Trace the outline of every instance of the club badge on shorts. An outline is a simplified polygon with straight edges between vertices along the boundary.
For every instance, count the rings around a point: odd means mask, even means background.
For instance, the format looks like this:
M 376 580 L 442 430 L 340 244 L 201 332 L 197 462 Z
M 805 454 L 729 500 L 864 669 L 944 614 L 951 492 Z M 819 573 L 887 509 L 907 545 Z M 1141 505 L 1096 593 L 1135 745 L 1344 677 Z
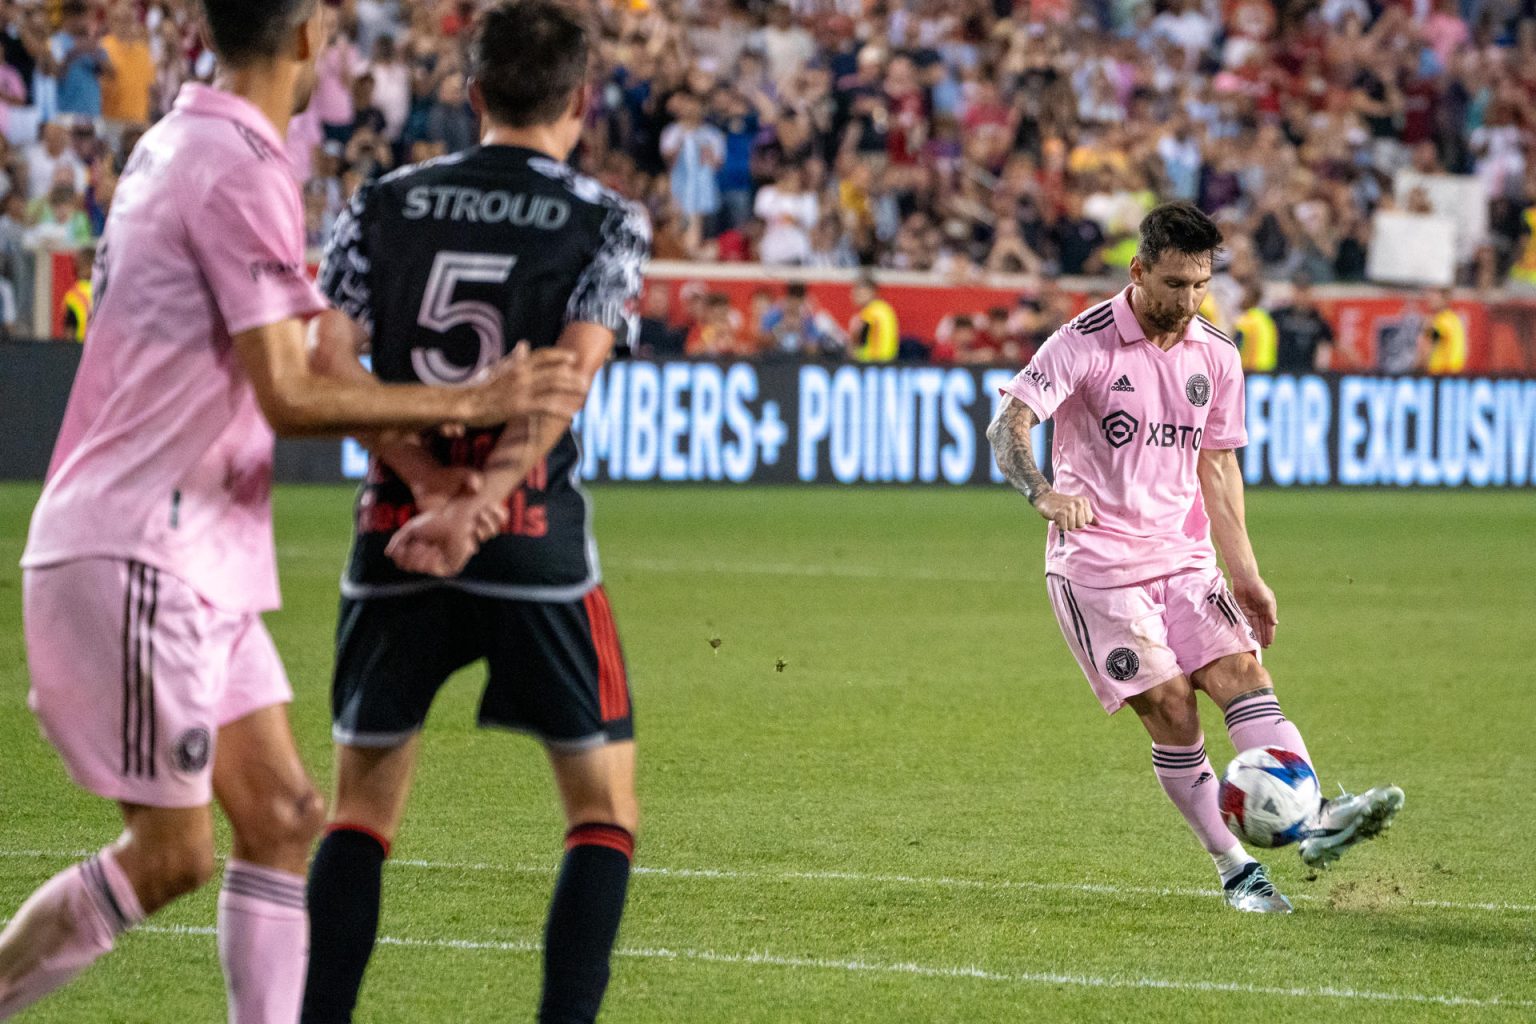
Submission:
M 187 774 L 199 772 L 207 766 L 211 753 L 211 738 L 208 730 L 201 728 L 192 728 L 183 732 L 177 740 L 172 751 L 172 763 L 178 771 Z
M 1139 672 L 1140 664 L 1139 656 L 1129 648 L 1121 647 L 1111 651 L 1105 660 L 1105 670 L 1114 679 L 1118 681 L 1125 681 L 1131 679 Z

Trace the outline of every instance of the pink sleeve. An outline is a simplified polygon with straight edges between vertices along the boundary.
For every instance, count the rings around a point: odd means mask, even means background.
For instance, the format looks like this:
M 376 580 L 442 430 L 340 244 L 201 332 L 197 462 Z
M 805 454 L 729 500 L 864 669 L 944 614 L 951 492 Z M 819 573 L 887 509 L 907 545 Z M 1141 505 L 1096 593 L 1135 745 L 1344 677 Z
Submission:
M 1054 333 L 1037 352 L 1028 364 L 1007 384 L 1000 389 L 1002 394 L 1009 395 L 1022 402 L 1036 413 L 1041 422 L 1049 420 L 1060 405 L 1075 390 L 1083 372 L 1081 350 L 1073 345 L 1072 339 L 1066 336 L 1064 328 Z
M 298 193 L 286 162 L 274 158 L 243 164 L 224 174 L 208 191 L 200 208 L 187 211 L 186 220 L 195 252 L 230 336 L 250 329 L 316 314 L 327 306 L 308 276 L 305 261 L 303 214 Z
M 1232 449 L 1244 447 L 1248 442 L 1245 425 L 1245 382 L 1236 350 L 1232 348 L 1224 362 L 1223 372 L 1212 391 L 1211 408 L 1205 424 L 1202 447 L 1209 449 Z

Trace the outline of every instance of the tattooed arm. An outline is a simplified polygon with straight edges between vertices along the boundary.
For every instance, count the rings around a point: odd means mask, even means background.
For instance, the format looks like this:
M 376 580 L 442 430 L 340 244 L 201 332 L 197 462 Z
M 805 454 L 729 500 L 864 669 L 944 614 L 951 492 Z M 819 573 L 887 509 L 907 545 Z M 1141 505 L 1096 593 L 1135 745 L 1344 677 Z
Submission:
M 1067 532 L 1095 522 L 1088 498 L 1063 494 L 1053 489 L 1039 469 L 1031 448 L 1031 430 L 1040 422 L 1033 409 L 1009 395 L 1004 395 L 996 417 L 987 432 L 997 463 L 1007 479 L 1025 497 L 1041 516 Z

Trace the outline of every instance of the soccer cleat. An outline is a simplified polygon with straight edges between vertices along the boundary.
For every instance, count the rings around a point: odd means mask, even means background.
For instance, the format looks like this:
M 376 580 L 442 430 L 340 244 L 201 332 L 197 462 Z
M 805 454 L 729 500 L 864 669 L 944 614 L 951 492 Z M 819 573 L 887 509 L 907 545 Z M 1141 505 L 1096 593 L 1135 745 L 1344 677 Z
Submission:
M 1380 786 L 1357 795 L 1343 794 L 1324 803 L 1316 818 L 1299 845 L 1300 858 L 1311 867 L 1325 866 L 1338 859 L 1344 850 L 1358 842 L 1373 838 L 1389 827 L 1405 800 L 1403 790 L 1395 786 Z
M 1236 910 L 1257 913 L 1291 913 L 1293 908 L 1289 900 L 1275 888 L 1262 864 L 1256 861 L 1245 867 L 1242 873 L 1225 883 L 1223 887 L 1227 903 Z

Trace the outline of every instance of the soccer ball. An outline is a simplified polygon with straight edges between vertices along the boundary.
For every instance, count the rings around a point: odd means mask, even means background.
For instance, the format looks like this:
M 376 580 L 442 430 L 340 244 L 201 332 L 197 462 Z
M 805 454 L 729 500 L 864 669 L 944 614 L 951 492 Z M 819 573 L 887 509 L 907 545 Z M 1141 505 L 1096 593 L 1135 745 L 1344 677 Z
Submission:
M 1312 767 L 1297 753 L 1276 747 L 1257 747 L 1243 751 L 1227 765 L 1218 795 L 1221 814 L 1228 827 L 1252 845 L 1266 848 L 1281 847 L 1301 839 L 1320 807 L 1320 787 Z

